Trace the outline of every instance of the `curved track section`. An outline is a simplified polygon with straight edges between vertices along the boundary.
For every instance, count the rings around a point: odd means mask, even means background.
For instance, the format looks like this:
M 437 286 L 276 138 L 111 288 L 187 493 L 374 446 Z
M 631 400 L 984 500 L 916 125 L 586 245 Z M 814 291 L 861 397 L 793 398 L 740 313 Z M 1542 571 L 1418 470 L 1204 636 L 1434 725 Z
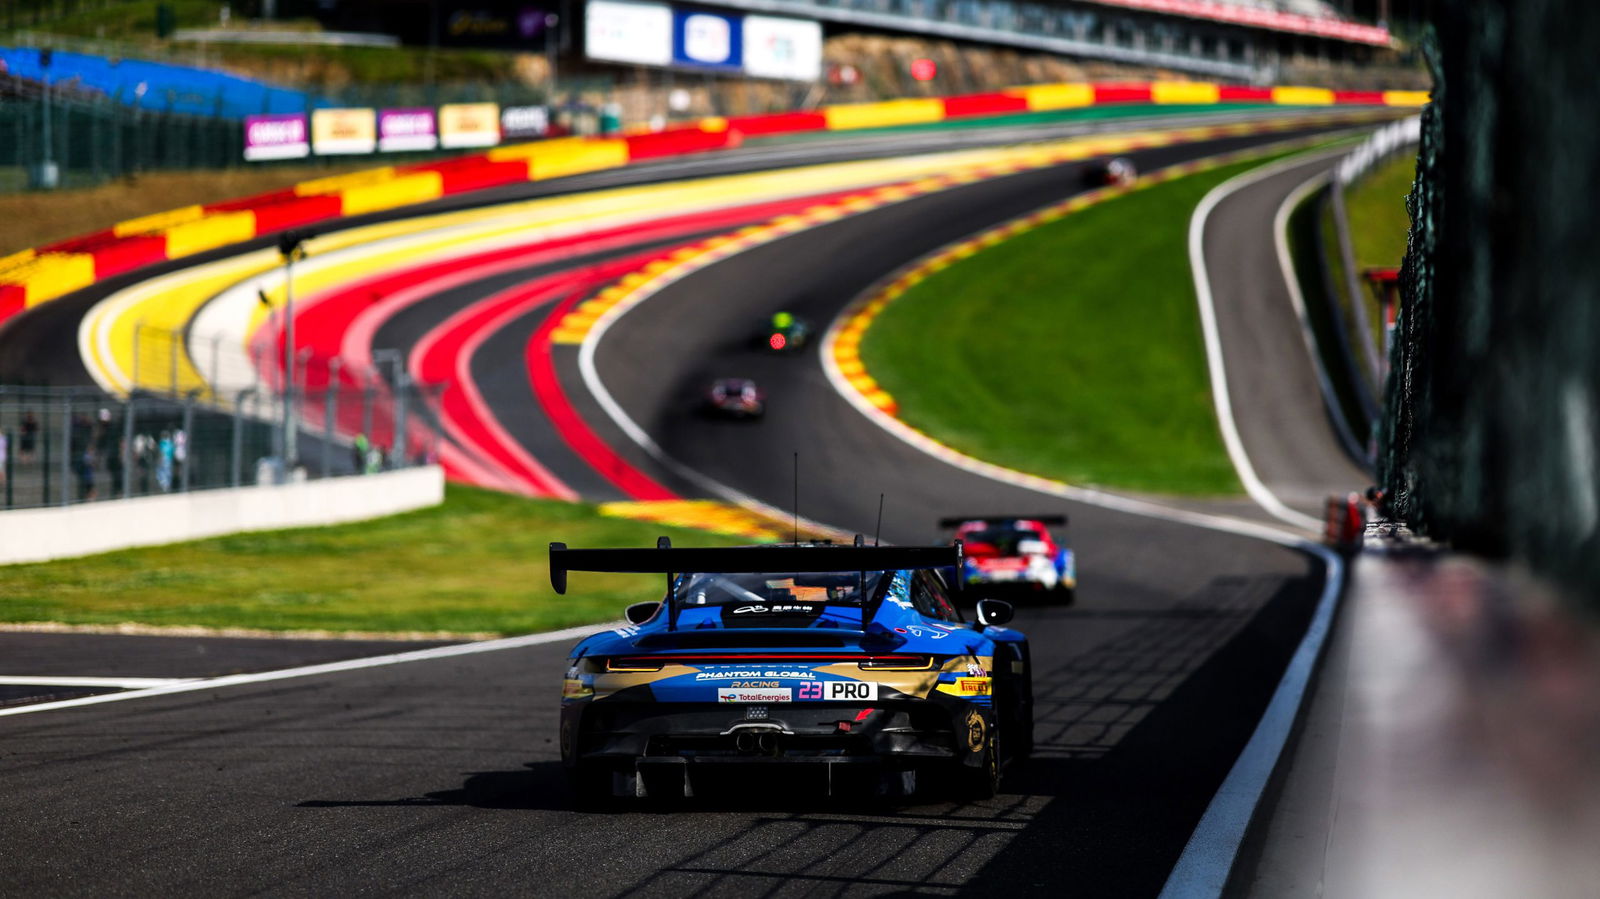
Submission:
M 558 769 L 551 685 L 560 678 L 565 646 L 532 646 L 330 673 L 6 719 L 2 816 L 30 824 L 14 833 L 10 882 L 18 892 L 109 891 L 498 893 L 531 885 L 561 895 L 923 894 L 1136 895 L 1156 893 L 1261 713 L 1323 585 L 1319 563 L 1279 546 L 1060 500 L 991 482 L 929 459 L 872 425 L 831 388 L 815 355 L 772 357 L 748 349 L 750 323 L 785 307 L 824 323 L 884 273 L 951 240 L 1075 191 L 1080 175 L 1069 163 L 976 181 L 800 228 L 684 277 L 612 323 L 595 359 L 608 390 L 673 458 L 773 506 L 789 506 L 789 453 L 801 453 L 801 514 L 849 528 L 871 530 L 879 491 L 888 494 L 885 539 L 926 540 L 940 514 L 1059 507 L 1071 513 L 1081 578 L 1080 605 L 1022 610 L 1035 650 L 1039 758 L 1012 773 L 995 801 L 867 809 L 756 795 L 666 815 L 647 809 L 598 814 L 576 812 Z M 533 257 L 439 287 L 367 324 L 363 343 L 403 349 L 414 371 L 443 363 L 471 377 L 487 410 L 520 448 L 575 484 L 548 448 L 557 439 L 591 470 L 583 487 L 630 495 L 623 475 L 637 473 L 675 496 L 697 489 L 631 443 L 584 391 L 574 344 L 550 341 L 560 316 L 604 295 L 604 282 L 648 253 L 672 253 L 676 236 L 599 250 L 558 271 Z M 708 375 L 751 374 L 771 384 L 772 415 L 756 427 L 699 422 L 684 413 Z M 1142 169 L 1235 149 L 1263 138 L 1239 137 L 1140 151 Z M 552 384 L 576 426 L 613 452 L 615 469 L 594 466 L 550 414 Z M 362 310 L 352 301 L 321 338 L 342 343 Z M 508 472 L 512 462 L 482 454 L 479 461 Z M 527 372 L 548 364 L 543 389 Z

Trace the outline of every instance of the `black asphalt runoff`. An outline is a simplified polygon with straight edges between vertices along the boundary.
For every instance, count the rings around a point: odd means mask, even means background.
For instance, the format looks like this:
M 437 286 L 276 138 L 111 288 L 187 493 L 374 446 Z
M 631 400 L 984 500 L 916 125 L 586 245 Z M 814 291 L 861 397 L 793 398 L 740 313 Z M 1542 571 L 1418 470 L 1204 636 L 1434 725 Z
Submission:
M 978 478 L 921 454 L 878 429 L 832 392 L 813 354 L 777 357 L 748 354 L 744 332 L 753 318 L 786 307 L 822 323 L 880 275 L 952 239 L 1075 191 L 1071 166 L 986 181 L 832 223 L 731 258 L 681 281 L 620 319 L 600 348 L 600 374 L 620 402 L 677 458 L 779 507 L 789 506 L 789 453 L 801 452 L 801 514 L 870 532 L 880 490 L 888 495 L 883 536 L 898 543 L 929 540 L 943 514 L 1066 511 L 1073 521 L 1065 536 L 1080 554 L 1079 604 L 1023 607 L 1017 625 L 1030 634 L 1035 658 L 1038 757 L 1008 774 L 998 799 L 964 805 L 933 799 L 888 807 L 800 798 L 791 775 L 749 782 L 739 793 L 683 806 L 581 810 L 562 780 L 554 738 L 565 645 L 539 646 L 0 719 L 0 894 L 526 894 L 561 896 L 821 895 L 1153 895 L 1264 707 L 1323 585 L 1319 564 L 1301 554 L 1256 541 L 1051 499 Z M 734 367 L 769 384 L 771 412 L 760 425 L 711 427 L 685 414 L 686 393 L 706 375 Z M 1216 144 L 1141 153 L 1141 169 L 1227 149 Z M 714 316 L 689 298 L 717 294 Z

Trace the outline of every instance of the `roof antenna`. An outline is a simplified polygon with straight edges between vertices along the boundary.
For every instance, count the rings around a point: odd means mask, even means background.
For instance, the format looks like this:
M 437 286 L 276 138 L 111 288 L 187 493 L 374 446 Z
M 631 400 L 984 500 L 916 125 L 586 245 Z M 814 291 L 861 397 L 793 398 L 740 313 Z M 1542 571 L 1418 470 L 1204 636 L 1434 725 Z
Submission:
M 874 535 L 874 547 L 878 547 L 880 540 L 885 494 L 880 493 L 880 501 L 878 509 L 878 515 Z
M 793 539 L 794 545 L 799 546 L 798 531 L 798 451 L 793 452 L 793 507 L 792 505 L 794 519 L 793 530 Z

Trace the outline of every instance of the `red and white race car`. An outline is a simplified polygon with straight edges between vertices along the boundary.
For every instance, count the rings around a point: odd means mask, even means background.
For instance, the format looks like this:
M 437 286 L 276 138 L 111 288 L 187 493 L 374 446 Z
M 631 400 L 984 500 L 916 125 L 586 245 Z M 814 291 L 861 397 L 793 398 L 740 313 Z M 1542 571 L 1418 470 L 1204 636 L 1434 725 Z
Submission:
M 1049 530 L 1050 526 L 1065 527 L 1067 520 L 1063 515 L 1040 515 L 1028 517 L 957 517 L 941 519 L 940 528 L 954 529 L 953 539 L 962 540 L 964 548 L 962 570 L 956 574 L 966 586 L 973 587 L 1027 589 L 1051 592 L 1068 604 L 1074 599 L 1076 584 L 1075 557 L 1072 550 L 1058 544 Z

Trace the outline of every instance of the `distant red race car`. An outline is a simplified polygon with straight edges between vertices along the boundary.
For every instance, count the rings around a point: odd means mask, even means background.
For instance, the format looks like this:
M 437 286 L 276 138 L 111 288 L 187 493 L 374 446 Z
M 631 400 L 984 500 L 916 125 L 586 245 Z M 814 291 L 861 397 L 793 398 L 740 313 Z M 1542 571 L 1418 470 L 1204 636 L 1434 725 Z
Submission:
M 1060 514 L 1026 517 L 954 517 L 940 520 L 941 528 L 954 529 L 953 539 L 963 540 L 964 556 L 959 578 L 967 587 L 1020 588 L 1051 592 L 1066 604 L 1074 601 L 1076 584 L 1075 557 L 1072 550 L 1058 544 L 1049 530 L 1050 526 L 1065 527 L 1068 519 Z

